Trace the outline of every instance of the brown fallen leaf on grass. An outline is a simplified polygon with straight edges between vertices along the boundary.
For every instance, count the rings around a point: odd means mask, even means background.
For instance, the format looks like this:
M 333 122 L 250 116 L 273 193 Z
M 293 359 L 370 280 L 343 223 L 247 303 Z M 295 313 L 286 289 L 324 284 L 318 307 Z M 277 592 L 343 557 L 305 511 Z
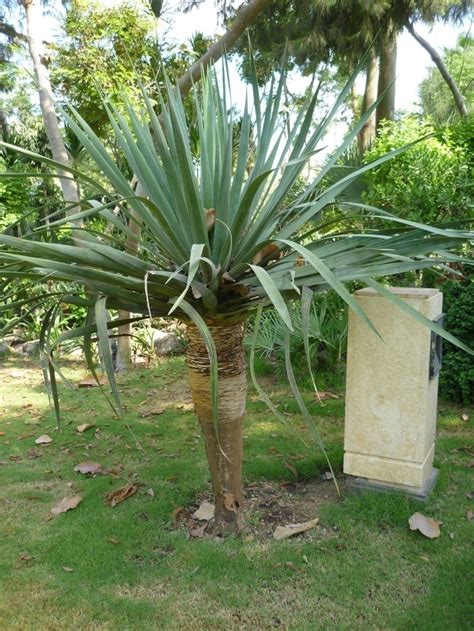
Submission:
M 93 423 L 85 423 L 78 426 L 77 425 L 76 432 L 79 433 L 83 433 L 88 430 L 95 427 L 95 424 Z
M 51 437 L 49 435 L 45 434 L 40 436 L 35 440 L 35 444 L 39 445 L 44 444 L 49 444 L 53 442 Z
M 199 507 L 192 515 L 193 518 L 202 521 L 208 521 L 214 518 L 215 512 L 215 505 L 207 501 L 203 501 Z
M 132 484 L 127 484 L 107 494 L 105 500 L 109 506 L 113 507 L 127 499 L 136 493 L 138 489 L 138 487 Z
M 88 475 L 96 475 L 102 473 L 102 468 L 101 464 L 92 462 L 84 462 L 77 464 L 74 468 L 74 472 L 83 474 Z
M 335 393 L 333 393 L 329 391 L 318 391 L 320 392 L 314 394 L 314 398 L 317 399 L 321 400 L 330 399 L 340 399 L 341 397 Z
M 334 479 L 333 473 L 330 471 L 326 471 L 321 474 L 321 479 L 325 481 L 332 480 Z
M 469 415 L 466 413 L 462 413 L 461 415 L 461 419 L 466 422 L 469 421 Z
M 469 491 L 471 492 L 467 492 L 466 495 L 467 499 L 471 500 L 474 499 L 474 491 Z
M 0 432 L 0 436 L 4 436 L 5 434 L 5 432 L 1 431 Z
M 76 495 L 68 499 L 67 496 L 61 500 L 56 506 L 51 509 L 51 513 L 55 516 L 59 515 L 59 514 L 76 508 L 83 498 L 81 495 Z
M 62 568 L 64 572 L 69 573 L 73 572 L 75 570 L 72 568 L 67 566 L 63 566 Z
M 473 508 L 469 508 L 468 510 L 467 508 L 467 512 L 466 516 L 469 522 L 471 522 L 472 521 L 474 517 L 474 513 L 472 509 Z
M 174 524 L 176 524 L 178 520 L 180 515 L 184 512 L 184 508 L 182 507 L 175 507 L 171 513 L 171 517 L 172 519 Z
M 143 418 L 159 415 L 165 412 L 164 408 L 159 407 L 155 407 L 147 410 L 143 410 L 139 415 Z
M 120 543 L 120 540 L 116 538 L 112 537 L 108 538 L 107 537 L 106 541 L 111 544 L 116 545 Z
M 24 561 L 30 561 L 35 557 L 33 557 L 26 553 L 24 553 L 19 556 L 19 560 Z
M 98 375 L 98 380 L 95 379 L 93 375 L 89 375 L 81 380 L 78 384 L 78 388 L 98 387 L 100 385 L 107 385 L 107 378 L 103 375 Z
M 319 521 L 318 517 L 314 519 L 303 523 L 295 524 L 290 524 L 286 526 L 277 526 L 273 534 L 273 538 L 276 540 L 282 540 L 301 533 L 313 528 L 318 524 Z
M 439 538 L 441 533 L 439 527 L 443 522 L 427 517 L 420 513 L 416 512 L 409 518 L 408 522 L 411 530 L 417 530 L 426 537 L 431 539 Z
M 298 472 L 295 466 L 291 463 L 287 461 L 285 461 L 284 464 L 285 468 L 288 470 L 297 478 L 299 477 Z

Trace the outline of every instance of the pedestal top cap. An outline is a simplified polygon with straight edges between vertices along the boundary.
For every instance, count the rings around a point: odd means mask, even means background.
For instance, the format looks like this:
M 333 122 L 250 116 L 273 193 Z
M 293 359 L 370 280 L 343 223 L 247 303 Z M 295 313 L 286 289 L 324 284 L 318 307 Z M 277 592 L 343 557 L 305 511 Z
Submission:
M 401 298 L 406 298 L 429 299 L 440 293 L 438 289 L 430 288 L 416 288 L 394 287 L 385 287 L 391 292 Z M 384 297 L 374 289 L 370 288 L 364 288 L 353 292 L 356 296 L 379 297 Z

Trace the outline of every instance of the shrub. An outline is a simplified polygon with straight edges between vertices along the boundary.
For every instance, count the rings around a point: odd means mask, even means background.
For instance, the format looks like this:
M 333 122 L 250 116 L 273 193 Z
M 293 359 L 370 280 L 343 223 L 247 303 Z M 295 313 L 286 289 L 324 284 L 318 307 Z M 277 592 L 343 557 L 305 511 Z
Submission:
M 443 366 L 440 375 L 440 395 L 456 402 L 465 404 L 474 402 L 474 357 L 444 341 Z M 466 284 L 448 280 L 441 288 L 443 292 L 445 320 L 445 328 L 462 341 L 471 346 L 474 339 L 474 276 Z

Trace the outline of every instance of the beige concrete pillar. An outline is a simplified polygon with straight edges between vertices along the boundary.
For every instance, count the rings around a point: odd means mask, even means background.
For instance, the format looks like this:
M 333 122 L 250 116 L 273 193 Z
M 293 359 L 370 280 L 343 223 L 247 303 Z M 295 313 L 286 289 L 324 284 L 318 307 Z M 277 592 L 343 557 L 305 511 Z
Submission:
M 359 486 L 375 486 L 395 488 L 423 496 L 433 484 L 433 462 L 437 404 L 438 376 L 430 378 L 431 331 L 372 289 L 355 291 L 355 297 L 382 337 L 383 341 L 350 309 L 349 319 L 346 394 L 344 473 L 356 477 L 351 481 Z M 441 315 L 442 293 L 434 289 L 391 288 L 390 290 L 432 321 Z

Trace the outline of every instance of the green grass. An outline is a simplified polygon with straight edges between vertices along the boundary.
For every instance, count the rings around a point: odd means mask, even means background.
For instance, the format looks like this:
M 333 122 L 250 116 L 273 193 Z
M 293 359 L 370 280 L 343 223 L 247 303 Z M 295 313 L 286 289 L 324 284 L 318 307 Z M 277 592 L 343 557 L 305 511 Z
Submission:
M 461 421 L 461 410 L 441 403 L 436 463 L 441 471 L 438 485 L 425 506 L 397 495 L 369 493 L 349 495 L 341 502 L 328 503 L 317 510 L 322 525 L 303 537 L 281 542 L 248 537 L 228 538 L 222 544 L 211 540 L 186 540 L 186 530 L 173 528 L 171 513 L 176 507 L 185 506 L 210 489 L 202 441 L 190 404 L 182 358 L 177 358 L 148 370 L 135 370 L 118 380 L 133 436 L 122 420 L 116 419 L 99 391 L 60 388 L 64 414 L 62 434 L 56 432 L 38 368 L 28 361 L 9 360 L 0 367 L 0 517 L 0 629 L 40 630 L 257 629 L 469 629 L 473 618 L 472 539 L 474 524 L 466 519 L 467 492 L 474 489 L 470 453 L 455 450 L 472 443 L 471 421 Z M 278 482 L 294 478 L 284 463 L 291 460 L 301 476 L 313 477 L 325 469 L 323 459 L 314 446 L 306 447 L 285 427 L 279 424 L 250 390 L 246 424 L 244 476 L 247 483 L 264 479 Z M 342 468 L 343 400 L 328 400 L 322 409 L 307 392 L 304 396 L 315 416 L 335 466 Z M 407 519 L 416 509 L 443 521 L 441 539 L 431 541 L 408 529 Z M 104 495 L 128 481 L 142 481 L 144 490 L 113 509 L 104 504 Z M 120 479 L 105 475 L 90 479 L 73 472 L 74 465 L 85 460 L 100 462 L 104 467 L 123 467 Z M 48 512 L 62 497 L 79 493 L 85 497 L 78 508 L 49 521 Z M 272 394 L 283 412 L 296 413 L 294 399 L 278 384 Z M 64 372 L 75 383 L 86 373 L 80 364 L 68 364 Z M 53 437 L 52 445 L 36 447 L 33 440 L 45 432 Z M 97 429 L 78 436 L 74 428 L 84 422 L 95 423 Z M 140 416 L 143 411 L 159 405 L 166 409 L 159 416 Z M 297 428 L 303 421 L 296 415 L 288 420 Z M 154 498 L 146 494 L 148 487 L 154 490 Z M 143 451 L 136 447 L 135 438 L 143 445 Z

